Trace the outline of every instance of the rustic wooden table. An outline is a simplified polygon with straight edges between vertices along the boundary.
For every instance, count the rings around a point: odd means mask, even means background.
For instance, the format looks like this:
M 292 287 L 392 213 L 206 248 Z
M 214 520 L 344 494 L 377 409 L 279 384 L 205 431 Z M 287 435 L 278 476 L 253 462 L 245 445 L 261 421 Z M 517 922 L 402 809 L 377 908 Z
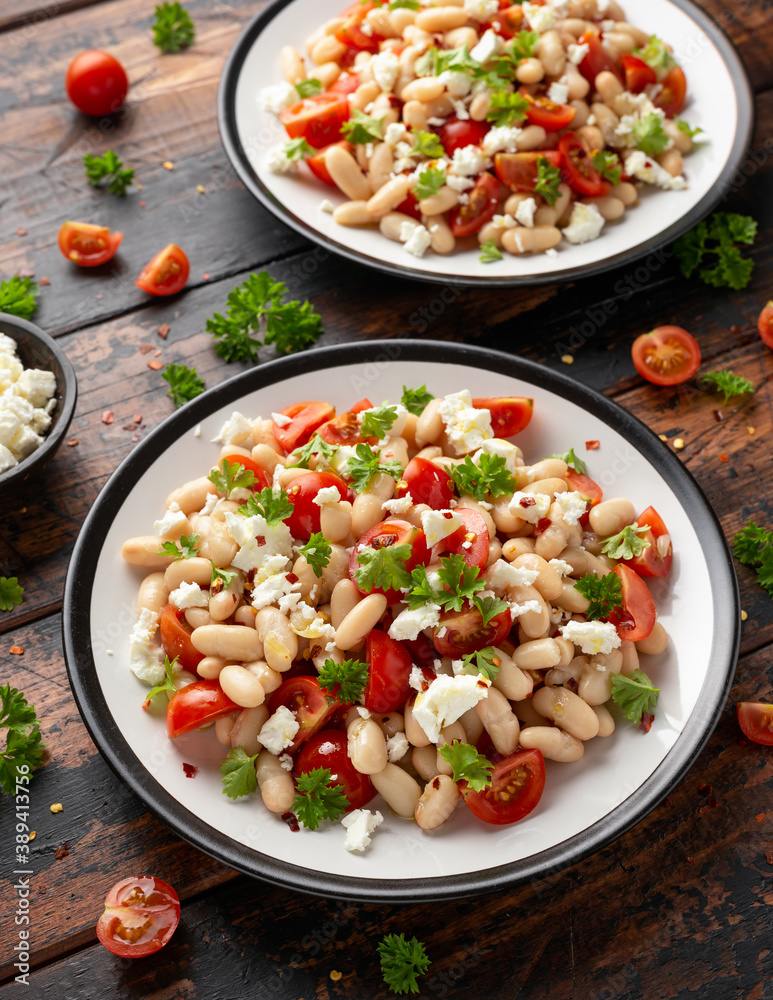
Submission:
M 77 369 L 80 393 L 69 447 L 0 514 L 0 574 L 18 575 L 26 590 L 23 604 L 0 619 L 2 680 L 22 689 L 38 710 L 49 757 L 32 784 L 32 991 L 13 981 L 12 808 L 2 803 L 1 994 L 57 998 L 280 998 L 385 997 L 375 946 L 387 931 L 418 935 L 434 962 L 422 984 L 424 996 L 593 998 L 763 998 L 772 996 L 773 765 L 769 751 L 742 741 L 733 706 L 737 701 L 772 699 L 773 605 L 747 569 L 739 570 L 746 619 L 735 685 L 710 742 L 680 785 L 637 827 L 595 856 L 544 881 L 486 898 L 437 905 L 377 906 L 310 898 L 243 877 L 196 851 L 168 831 L 117 780 L 89 739 L 67 685 L 60 634 L 63 583 L 74 539 L 97 493 L 120 460 L 173 409 L 152 359 L 195 364 L 210 387 L 235 373 L 215 356 L 203 320 L 224 305 L 229 289 L 262 266 L 322 312 L 325 345 L 398 335 L 477 343 L 531 358 L 607 393 L 669 439 L 684 438 L 682 458 L 704 488 L 730 537 L 750 516 L 770 526 L 773 355 L 756 336 L 756 316 L 772 292 L 773 8 L 769 0 L 702 0 L 738 46 L 756 91 L 757 129 L 752 149 L 722 208 L 754 215 L 760 223 L 754 279 L 744 292 L 722 292 L 682 278 L 668 253 L 577 285 L 518 290 L 462 290 L 449 309 L 425 321 L 420 310 L 438 298 L 439 288 L 373 274 L 311 246 L 264 211 L 238 183 L 219 143 L 214 101 L 223 61 L 257 2 L 189 0 L 199 35 L 189 52 L 160 56 L 148 38 L 153 4 L 145 0 L 2 0 L 0 14 L 3 84 L 0 90 L 1 276 L 32 272 L 44 285 L 35 321 L 57 338 Z M 165 951 L 141 961 L 118 960 L 96 943 L 94 928 L 107 889 L 119 876 L 153 872 L 176 887 L 184 904 L 181 926 Z M 629 358 L 632 337 L 664 321 L 688 326 L 700 340 L 706 370 L 727 367 L 755 382 L 756 395 L 716 413 L 717 398 L 706 393 L 658 390 L 636 377 Z M 125 117 L 103 129 L 75 112 L 64 95 L 63 74 L 74 53 L 87 48 L 109 48 L 127 67 L 132 85 Z M 106 274 L 77 272 L 60 257 L 55 236 L 66 218 L 106 221 L 126 234 L 121 253 Z M 151 302 L 132 283 L 141 266 L 168 240 L 184 245 L 193 266 L 187 293 L 171 302 Z M 117 200 L 84 184 L 82 156 L 109 148 L 135 167 L 143 190 Z M 599 305 L 610 300 L 618 309 L 608 320 Z M 585 322 L 594 335 L 572 339 Z

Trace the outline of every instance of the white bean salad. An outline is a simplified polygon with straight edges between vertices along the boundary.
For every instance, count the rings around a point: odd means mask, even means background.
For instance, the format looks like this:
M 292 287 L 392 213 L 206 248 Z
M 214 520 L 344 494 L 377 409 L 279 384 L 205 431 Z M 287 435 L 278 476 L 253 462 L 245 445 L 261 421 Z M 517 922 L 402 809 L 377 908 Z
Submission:
M 637 203 L 641 184 L 675 191 L 686 187 L 682 158 L 691 151 L 696 130 L 678 117 L 686 101 L 686 77 L 666 43 L 627 22 L 617 0 L 539 0 L 511 5 L 504 0 L 363 0 L 359 0 L 306 38 L 304 54 L 289 45 L 280 50 L 284 82 L 265 88 L 260 94 L 262 109 L 278 115 L 290 139 L 269 151 L 267 166 L 276 173 L 295 173 L 311 182 L 301 163 L 317 178 L 343 194 L 345 202 L 320 201 L 340 226 L 372 226 L 419 258 L 427 252 L 447 254 L 479 244 L 481 262 L 496 263 L 504 254 L 556 254 L 559 247 L 595 240 Z
M 214 724 L 213 736 L 229 751 L 221 768 L 224 792 L 233 799 L 258 793 L 269 811 L 311 829 L 343 816 L 348 850 L 363 851 L 382 816 L 365 808 L 378 793 L 391 811 L 430 831 L 451 819 L 461 800 L 483 822 L 503 825 L 524 818 L 538 803 L 545 784 L 545 761 L 572 762 L 582 758 L 586 741 L 613 734 L 617 709 L 647 732 L 658 692 L 639 666 L 640 656 L 662 653 L 668 641 L 645 580 L 668 575 L 673 554 L 667 528 L 652 506 L 640 513 L 626 497 L 605 498 L 574 450 L 528 463 L 513 440 L 532 419 L 533 400 L 522 397 L 473 398 L 467 389 L 435 398 L 424 388 L 405 390 L 400 404 L 361 402 L 342 414 L 323 401 L 298 402 L 264 420 L 234 412 L 215 440 L 222 446 L 217 467 L 173 491 L 151 535 L 129 539 L 122 546 L 123 559 L 147 572 L 138 591 L 138 622 L 131 636 L 130 668 L 152 688 L 144 707 L 164 702 L 170 738 Z

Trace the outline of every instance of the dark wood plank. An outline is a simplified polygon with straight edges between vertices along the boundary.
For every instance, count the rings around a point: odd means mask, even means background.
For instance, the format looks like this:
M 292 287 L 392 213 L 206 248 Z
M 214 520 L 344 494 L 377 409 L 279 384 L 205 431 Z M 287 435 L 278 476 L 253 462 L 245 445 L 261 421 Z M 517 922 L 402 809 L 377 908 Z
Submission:
M 773 42 L 773 24 L 769 0 L 758 1 L 746 0 L 731 4 L 718 0 L 700 0 L 699 4 L 727 33 L 738 49 L 754 90 L 761 91 L 773 85 L 773 70 L 770 59 L 771 46 Z M 689 57 L 682 61 L 689 78 Z
M 22 29 L 28 38 L 36 32 L 39 26 L 51 19 L 83 8 L 98 3 L 105 3 L 107 0 L 53 0 L 49 2 L 26 3 L 22 0 L 6 0 L 0 13 L 0 31 L 9 32 L 16 29 Z

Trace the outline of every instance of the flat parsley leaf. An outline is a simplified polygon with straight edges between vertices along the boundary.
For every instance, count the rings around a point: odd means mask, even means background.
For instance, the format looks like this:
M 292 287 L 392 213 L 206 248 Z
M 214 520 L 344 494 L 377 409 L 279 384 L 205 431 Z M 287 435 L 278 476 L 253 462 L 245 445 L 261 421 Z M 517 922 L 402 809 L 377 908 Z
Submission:
M 177 655 L 170 661 L 168 656 L 165 656 L 164 664 L 165 678 L 161 683 L 151 688 L 146 697 L 143 703 L 143 708 L 148 708 L 153 698 L 157 695 L 163 692 L 171 692 L 173 695 L 177 689 L 172 676 L 172 671 L 178 660 Z
M 305 99 L 311 97 L 319 95 L 323 90 L 321 82 L 315 78 L 309 78 L 309 79 L 298 81 L 294 85 L 301 99 Z
M 311 567 L 316 577 L 322 577 L 322 571 L 329 563 L 332 552 L 332 548 L 330 543 L 325 537 L 322 532 L 313 532 L 306 543 L 298 549 L 299 553 L 304 556 L 305 560 Z
M 366 144 L 383 139 L 384 114 L 378 117 L 367 116 L 362 110 L 354 109 L 350 120 L 343 125 L 341 131 L 342 136 L 353 144 Z
M 753 218 L 732 213 L 717 212 L 678 239 L 673 246 L 683 274 L 689 278 L 697 271 L 704 282 L 715 287 L 730 287 L 737 290 L 747 286 L 755 264 L 751 259 L 744 258 L 735 244 L 739 243 L 749 245 L 753 243 L 757 234 L 758 224 Z M 714 267 L 706 267 L 700 270 L 702 264 L 712 262 L 706 260 L 707 255 L 713 255 L 716 262 Z
M 198 376 L 195 368 L 190 368 L 182 364 L 170 363 L 162 373 L 162 378 L 169 382 L 170 388 L 166 395 L 171 397 L 176 407 L 180 407 L 203 392 L 205 388 L 205 382 Z
M 602 577 L 598 577 L 593 574 L 588 574 L 581 577 L 574 582 L 574 586 L 590 603 L 588 610 L 584 613 L 588 621 L 608 618 L 613 613 L 615 609 L 622 606 L 622 583 L 619 577 L 614 573 L 609 573 Z
M 17 577 L 0 577 L 0 610 L 5 611 L 11 611 L 15 605 L 20 605 L 23 601 L 24 588 L 19 585 Z
M 230 750 L 227 756 L 223 761 L 220 768 L 223 786 L 222 793 L 233 799 L 254 793 L 257 789 L 257 780 L 255 764 L 258 754 L 248 755 L 242 745 Z
M 198 555 L 198 545 L 201 540 L 198 534 L 193 533 L 188 536 L 183 535 L 177 540 L 169 540 L 163 542 L 159 555 L 163 554 L 170 555 L 176 559 L 189 559 Z
M 362 698 L 368 680 L 369 672 L 368 663 L 355 659 L 345 659 L 340 664 L 331 659 L 327 659 L 319 671 L 318 678 L 319 685 L 343 703 L 348 704 L 354 704 Z
M 525 120 L 527 112 L 530 106 L 528 100 L 518 93 L 510 93 L 504 90 L 496 90 L 491 93 L 489 109 L 486 116 L 486 120 L 493 123 L 497 126 L 518 126 Z
M 501 659 L 495 647 L 488 647 L 462 656 L 463 673 L 475 675 L 481 674 L 492 683 L 497 677 L 501 664 Z
M 221 589 L 227 588 L 237 575 L 237 571 L 233 570 L 219 569 L 212 561 L 211 586 L 211 592 L 214 593 Z
M 541 35 L 537 32 L 525 30 L 521 30 L 514 37 L 511 42 L 506 45 L 504 51 L 511 55 L 512 59 L 517 63 L 524 59 L 534 57 Z
M 411 389 L 403 385 L 403 392 L 401 400 L 402 405 L 411 413 L 417 416 L 420 416 L 427 404 L 435 397 L 426 390 L 426 384 L 416 389 Z
M 657 702 L 660 689 L 655 688 L 648 676 L 639 669 L 635 669 L 631 674 L 620 673 L 611 675 L 612 687 L 612 699 L 622 710 L 626 718 L 635 723 L 640 722 L 643 712 L 651 713 Z
M 413 188 L 413 194 L 417 200 L 423 200 L 437 194 L 445 183 L 446 179 L 445 171 L 435 166 L 428 166 L 419 173 Z
M 649 37 L 648 45 L 642 49 L 635 50 L 634 54 L 655 70 L 659 80 L 663 79 L 669 71 L 679 65 L 663 41 L 655 35 Z
M 390 406 L 385 403 L 378 407 L 362 412 L 361 428 L 363 437 L 374 437 L 378 439 L 384 439 L 397 419 L 397 409 L 395 405 Z
M 420 129 L 414 129 L 413 133 L 415 140 L 414 153 L 431 158 L 438 158 L 445 156 L 445 150 L 436 133 L 424 131 Z
M 503 259 L 503 255 L 497 246 L 493 238 L 491 238 L 480 245 L 479 259 L 481 263 L 493 263 Z
M 297 161 L 314 155 L 317 151 L 312 148 L 305 139 L 301 137 L 289 141 L 284 144 L 282 148 L 286 158 L 291 161 Z
M 628 560 L 636 558 L 646 549 L 650 547 L 650 542 L 639 536 L 650 530 L 646 525 L 640 527 L 636 521 L 623 528 L 621 532 L 606 539 L 601 546 L 602 553 L 615 560 Z
M 591 160 L 593 167 L 607 180 L 613 185 L 619 184 L 622 177 L 622 165 L 618 155 L 608 150 L 600 150 L 593 153 Z
M 507 601 L 495 597 L 489 596 L 484 597 L 476 596 L 472 599 L 473 605 L 477 608 L 482 617 L 484 626 L 494 617 L 509 609 L 510 606 Z
M 134 175 L 134 168 L 123 169 L 123 164 L 114 151 L 108 149 L 101 157 L 89 153 L 85 155 L 83 160 L 88 181 L 93 186 L 98 186 L 103 179 L 108 179 L 108 192 L 120 196 L 124 196 L 128 187 L 131 183 Z
M 276 526 L 293 513 L 294 507 L 285 491 L 280 488 L 275 492 L 272 487 L 266 487 L 254 494 L 237 511 L 247 517 L 259 515 L 263 517 L 269 526 Z
M 478 753 L 475 746 L 459 741 L 450 744 L 446 744 L 439 748 L 440 757 L 453 768 L 452 780 L 456 782 L 465 781 L 471 790 L 480 791 L 491 785 L 493 765 L 486 757 Z
M 226 499 L 235 488 L 247 488 L 253 485 L 256 481 L 254 473 L 246 469 L 241 463 L 232 463 L 223 458 L 219 467 L 214 469 L 207 478 L 213 483 L 219 492 L 225 493 Z
M 165 2 L 155 8 L 156 19 L 153 25 L 154 39 L 154 44 L 166 53 L 176 52 L 188 47 L 193 43 L 195 36 L 195 26 L 188 12 L 183 8 L 179 2 Z
M 14 793 L 19 778 L 41 764 L 44 747 L 35 710 L 33 706 L 27 702 L 22 692 L 7 684 L 0 688 L 0 731 L 7 730 L 4 749 L 0 739 L 0 786 L 4 793 Z
M 551 164 L 547 158 L 542 156 L 537 158 L 538 178 L 534 188 L 534 193 L 541 196 L 549 206 L 555 205 L 561 195 L 560 188 L 561 179 L 559 169 Z
M 23 277 L 16 275 L 7 280 L 0 281 L 0 312 L 5 312 L 26 319 L 31 319 L 37 308 L 36 300 L 38 285 L 29 277 Z
M 631 128 L 631 132 L 637 147 L 647 155 L 653 157 L 664 151 L 669 144 L 670 139 L 663 126 L 663 120 L 659 114 L 649 113 L 642 118 L 634 122 Z
M 692 128 L 687 121 L 677 118 L 674 119 L 679 130 L 692 139 L 697 135 L 705 131 L 699 127 Z
M 298 776 L 296 786 L 296 796 L 292 806 L 292 810 L 305 827 L 315 831 L 325 819 L 335 820 L 345 812 L 350 803 L 341 784 L 330 785 L 331 771 L 326 768 L 316 768 Z
M 405 470 L 399 463 L 392 461 L 380 463 L 380 453 L 375 453 L 367 443 L 359 443 L 355 448 L 355 454 L 347 460 L 348 475 L 354 487 L 357 492 L 364 492 L 375 475 L 380 471 L 399 479 Z
M 319 434 L 315 434 L 307 444 L 300 448 L 295 449 L 288 457 L 288 468 L 308 467 L 312 456 L 317 456 L 322 458 L 324 464 L 327 464 L 329 459 L 335 454 L 339 446 L 330 444 L 324 441 Z
M 564 461 L 567 465 L 572 467 L 579 474 L 585 474 L 587 467 L 583 460 L 577 457 L 574 452 L 573 448 L 565 453 L 558 453 L 547 456 L 548 458 L 559 459 Z
M 466 601 L 472 601 L 477 591 L 484 589 L 486 585 L 480 577 L 480 569 L 476 566 L 469 566 L 461 555 L 456 553 L 449 556 L 441 558 L 441 565 L 437 572 L 440 580 L 450 588 L 450 593 L 440 594 L 447 608 L 460 612 Z
M 417 977 L 427 971 L 431 963 L 427 955 L 425 947 L 415 936 L 407 940 L 404 934 L 389 934 L 384 937 L 378 947 L 382 975 L 385 982 L 395 994 L 419 993 Z
M 706 373 L 702 378 L 703 382 L 714 386 L 715 391 L 724 393 L 724 404 L 727 405 L 732 398 L 747 394 L 754 393 L 755 389 L 753 383 L 741 376 L 736 375 L 731 371 L 718 371 Z
M 448 471 L 460 496 L 468 495 L 479 501 L 485 499 L 489 494 L 493 497 L 510 494 L 516 490 L 517 482 L 506 466 L 506 459 L 499 455 L 482 453 L 476 464 L 468 454 L 464 461 L 454 466 L 450 466 Z
M 354 574 L 354 579 L 358 587 L 368 594 L 376 590 L 399 590 L 412 584 L 411 575 L 405 565 L 411 556 L 412 550 L 410 545 L 406 544 L 386 546 L 379 548 L 363 547 L 357 553 L 357 561 L 359 567 Z

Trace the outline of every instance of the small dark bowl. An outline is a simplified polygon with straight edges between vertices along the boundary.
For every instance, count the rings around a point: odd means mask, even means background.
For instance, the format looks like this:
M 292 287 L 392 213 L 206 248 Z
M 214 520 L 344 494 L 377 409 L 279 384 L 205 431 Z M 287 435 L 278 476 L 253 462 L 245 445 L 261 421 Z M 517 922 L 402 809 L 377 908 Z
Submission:
M 6 496 L 12 489 L 15 493 L 25 480 L 32 474 L 40 471 L 53 456 L 60 445 L 73 418 L 77 397 L 77 382 L 74 369 L 64 352 L 53 339 L 32 323 L 7 313 L 0 313 L 0 331 L 17 341 L 17 355 L 25 368 L 34 368 L 52 371 L 56 377 L 57 387 L 55 395 L 57 405 L 52 414 L 52 423 L 40 447 L 16 466 L 0 474 L 0 496 Z

